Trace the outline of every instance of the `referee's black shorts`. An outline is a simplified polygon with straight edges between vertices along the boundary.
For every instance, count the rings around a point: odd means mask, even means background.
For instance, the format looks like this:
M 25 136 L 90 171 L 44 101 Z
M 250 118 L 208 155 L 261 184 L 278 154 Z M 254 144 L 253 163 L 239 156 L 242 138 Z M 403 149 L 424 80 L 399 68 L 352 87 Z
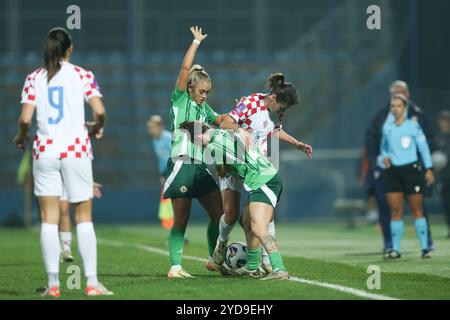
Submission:
M 385 170 L 384 182 L 385 186 L 385 193 L 403 193 L 406 195 L 423 194 L 424 184 L 424 180 L 420 165 L 417 163 L 414 163 L 401 166 L 392 166 L 388 169 Z

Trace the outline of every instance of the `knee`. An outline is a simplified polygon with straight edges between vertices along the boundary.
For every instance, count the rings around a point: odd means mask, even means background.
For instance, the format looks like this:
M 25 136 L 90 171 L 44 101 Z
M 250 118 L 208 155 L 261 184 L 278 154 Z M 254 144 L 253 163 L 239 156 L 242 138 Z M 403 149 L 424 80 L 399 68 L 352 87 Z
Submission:
M 231 206 L 225 205 L 224 208 L 225 222 L 230 225 L 235 223 L 237 220 L 239 216 L 239 208 L 234 207 L 236 206 Z
M 390 207 L 391 215 L 392 219 L 397 220 L 401 219 L 401 218 L 403 214 L 403 210 L 401 206 L 391 205 Z
M 65 207 L 61 207 L 60 210 L 60 212 L 61 218 L 65 218 L 69 216 L 69 208 L 64 206 Z
M 391 209 L 391 220 L 396 221 L 401 220 L 403 215 L 403 212 L 400 210 L 395 210 Z
M 252 222 L 251 225 L 251 231 L 254 236 L 258 238 L 260 238 L 268 233 L 268 229 L 267 226 L 262 226 L 261 224 Z
M 177 228 L 178 229 L 185 229 L 187 226 L 188 219 L 184 217 L 183 218 L 174 216 L 173 227 Z
M 423 218 L 424 216 L 424 214 L 423 209 L 419 208 L 420 209 L 412 209 L 412 215 L 417 219 Z

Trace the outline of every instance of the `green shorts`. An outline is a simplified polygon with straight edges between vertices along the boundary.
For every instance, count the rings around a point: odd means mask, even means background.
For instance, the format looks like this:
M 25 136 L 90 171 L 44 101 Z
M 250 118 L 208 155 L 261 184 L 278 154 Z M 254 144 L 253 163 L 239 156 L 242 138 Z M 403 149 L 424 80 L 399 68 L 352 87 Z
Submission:
M 218 186 L 207 169 L 205 164 L 188 164 L 183 162 L 182 158 L 175 160 L 169 159 L 167 169 L 163 191 L 164 191 L 163 197 L 172 199 L 181 198 L 197 198 L 202 197 L 214 191 L 218 190 Z
M 277 173 L 275 176 L 264 185 L 258 189 L 253 191 L 250 191 L 249 200 L 250 203 L 255 202 L 259 202 L 271 205 L 274 209 L 280 198 L 283 188 L 281 179 Z

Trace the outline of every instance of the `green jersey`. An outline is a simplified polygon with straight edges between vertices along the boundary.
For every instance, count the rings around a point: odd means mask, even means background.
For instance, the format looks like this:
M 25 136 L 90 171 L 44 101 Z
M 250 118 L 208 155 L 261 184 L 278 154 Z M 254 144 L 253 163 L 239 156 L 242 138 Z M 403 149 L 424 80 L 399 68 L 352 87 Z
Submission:
M 192 158 L 201 157 L 201 150 L 193 145 L 185 133 L 178 129 L 181 122 L 198 120 L 207 123 L 214 123 L 218 115 L 206 102 L 201 105 L 199 105 L 189 97 L 187 90 L 183 91 L 179 90 L 177 85 L 172 92 L 170 118 L 170 126 L 173 136 L 171 150 L 171 157 L 175 157 L 185 155 L 187 155 Z
M 240 135 L 231 133 L 229 131 L 221 129 L 212 129 L 211 140 L 206 149 L 207 149 L 212 157 L 215 164 L 220 165 L 225 164 L 235 169 L 238 175 L 244 179 L 244 186 L 247 191 L 257 190 L 265 184 L 275 176 L 277 172 L 273 165 L 263 154 L 256 145 L 251 145 L 247 151 Z

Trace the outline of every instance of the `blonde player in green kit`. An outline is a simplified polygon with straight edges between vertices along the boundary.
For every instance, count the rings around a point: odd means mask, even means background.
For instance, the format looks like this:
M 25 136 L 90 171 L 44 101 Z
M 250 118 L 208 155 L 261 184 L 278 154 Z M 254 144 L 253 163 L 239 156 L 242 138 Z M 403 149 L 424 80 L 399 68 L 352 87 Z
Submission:
M 219 224 L 220 218 L 223 213 L 221 194 L 215 181 L 204 163 L 194 161 L 200 151 L 193 145 L 183 131 L 178 129 L 180 124 L 185 121 L 199 120 L 208 123 L 220 124 L 221 118 L 205 101 L 211 89 L 211 79 L 201 66 L 192 66 L 196 52 L 200 44 L 207 36 L 202 33 L 202 29 L 197 27 L 190 27 L 194 39 L 184 57 L 180 73 L 171 97 L 170 122 L 172 137 L 171 156 L 169 160 L 163 188 L 164 198 L 171 198 L 174 214 L 174 224 L 169 234 L 169 250 L 171 267 L 168 273 L 168 278 L 191 278 L 192 276 L 183 269 L 181 263 L 185 236 L 185 232 L 189 217 L 193 198 L 197 198 L 210 217 L 210 222 L 207 229 L 207 236 L 209 255 L 206 267 L 211 270 L 214 266 L 212 256 L 219 232 Z
M 270 263 L 273 271 L 262 279 L 266 280 L 275 279 L 288 279 L 289 277 L 276 241 L 268 230 L 268 226 L 274 215 L 274 210 L 282 192 L 282 182 L 273 165 L 264 155 L 256 145 L 245 145 L 243 135 L 238 131 L 219 129 L 213 129 L 206 124 L 199 121 L 185 121 L 179 127 L 188 133 L 192 142 L 205 147 L 202 161 L 207 162 L 211 160 L 217 165 L 227 165 L 234 169 L 243 180 L 245 189 L 250 192 L 249 199 L 249 216 L 243 216 L 243 225 L 247 241 L 247 265 L 234 271 L 226 270 L 232 274 L 259 278 L 263 276 L 259 269 L 261 252 L 260 245 L 261 243 L 269 254 Z

